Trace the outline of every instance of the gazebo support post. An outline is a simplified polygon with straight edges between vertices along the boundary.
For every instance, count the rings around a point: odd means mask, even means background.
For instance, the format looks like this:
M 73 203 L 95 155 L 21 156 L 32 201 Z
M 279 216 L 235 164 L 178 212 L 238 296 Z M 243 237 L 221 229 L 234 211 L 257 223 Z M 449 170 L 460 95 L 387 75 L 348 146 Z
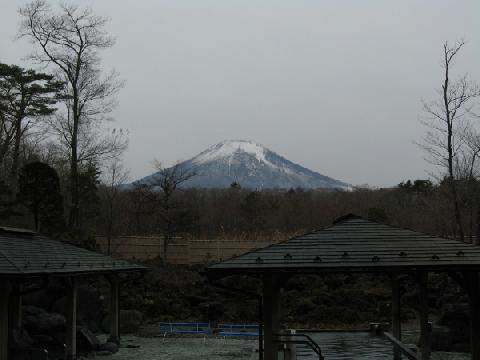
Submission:
M 259 295 L 258 299 L 258 303 L 259 329 L 259 335 L 258 339 L 259 347 L 259 360 L 264 360 L 264 327 L 263 306 L 263 297 Z
M 10 330 L 17 328 L 21 328 L 22 320 L 22 294 L 21 296 L 22 288 L 22 284 L 16 283 L 12 285 L 10 297 L 10 312 L 9 310 L 10 316 Z
M 120 342 L 120 326 L 119 317 L 120 313 L 119 298 L 119 280 L 118 275 L 109 275 L 108 279 L 110 283 L 110 336 L 109 341 L 119 344 Z
M 469 298 L 470 308 L 470 335 L 471 357 L 472 360 L 480 360 L 480 292 L 480 288 L 478 272 L 472 271 L 467 271 L 469 272 L 464 272 L 465 286 Z
M 400 277 L 396 274 L 391 274 L 392 299 L 392 304 L 391 308 L 392 312 L 392 335 L 401 342 L 401 317 L 400 294 Z M 394 346 L 394 360 L 399 360 L 401 357 L 401 352 L 400 347 Z
M 8 360 L 8 346 L 9 342 L 8 338 L 9 328 L 9 297 L 11 290 L 11 285 L 9 281 L 5 280 L 0 280 L 0 288 L 2 289 L 2 293 L 0 295 L 0 360 Z
M 77 307 L 77 279 L 74 277 L 70 277 L 70 285 L 68 288 L 66 310 L 66 357 L 65 355 L 66 360 L 76 360 L 76 329 Z
M 428 272 L 421 272 L 416 276 L 416 280 L 419 292 L 420 328 L 421 359 L 426 360 L 430 359 L 431 349 L 431 336 L 430 325 L 428 319 Z
M 280 287 L 278 277 L 273 275 L 265 275 L 263 282 L 263 305 L 264 327 L 264 360 L 278 360 L 278 345 L 275 340 L 280 328 L 279 323 L 279 309 Z

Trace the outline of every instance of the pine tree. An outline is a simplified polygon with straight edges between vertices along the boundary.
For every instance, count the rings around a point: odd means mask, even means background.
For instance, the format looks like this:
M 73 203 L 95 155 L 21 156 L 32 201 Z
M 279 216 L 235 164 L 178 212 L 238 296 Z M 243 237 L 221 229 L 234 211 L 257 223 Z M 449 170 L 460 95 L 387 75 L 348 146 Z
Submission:
M 0 63 L 0 125 L 2 128 L 0 136 L 0 166 L 7 158 L 7 154 L 10 155 L 9 173 L 6 177 L 13 196 L 15 196 L 17 185 L 17 181 L 19 166 L 19 159 L 21 143 L 28 130 L 34 125 L 37 119 L 43 118 L 52 114 L 56 111 L 55 105 L 60 96 L 60 91 L 63 87 L 63 84 L 55 80 L 52 75 L 37 72 L 33 70 L 28 70 L 15 65 L 9 65 Z
M 20 174 L 19 181 L 19 192 L 16 198 L 33 214 L 35 230 L 43 233 L 52 234 L 58 233 L 62 231 L 64 227 L 63 206 L 63 198 L 61 194 L 59 178 L 55 170 L 48 165 L 40 162 L 33 162 L 24 166 Z

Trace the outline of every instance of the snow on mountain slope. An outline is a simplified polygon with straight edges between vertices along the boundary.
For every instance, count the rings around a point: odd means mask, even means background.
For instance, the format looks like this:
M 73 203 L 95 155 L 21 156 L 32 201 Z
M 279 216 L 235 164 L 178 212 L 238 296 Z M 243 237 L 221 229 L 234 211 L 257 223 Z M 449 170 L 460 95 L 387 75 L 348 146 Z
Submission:
M 351 185 L 310 170 L 288 160 L 268 149 L 252 141 L 238 140 L 227 140 L 214 145 L 189 160 L 182 162 L 180 166 L 193 170 L 198 174 L 183 184 L 184 187 L 214 188 L 223 188 L 228 187 L 234 182 L 239 183 L 242 187 L 254 189 L 293 188 L 323 188 L 345 190 L 352 190 Z M 157 174 L 153 174 L 138 181 L 140 183 L 150 183 Z

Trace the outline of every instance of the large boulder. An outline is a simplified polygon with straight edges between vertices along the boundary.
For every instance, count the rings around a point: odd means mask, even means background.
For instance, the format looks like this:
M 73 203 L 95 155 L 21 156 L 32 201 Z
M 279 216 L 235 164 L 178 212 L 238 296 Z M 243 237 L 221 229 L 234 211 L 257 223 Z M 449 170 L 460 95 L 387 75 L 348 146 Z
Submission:
M 46 309 L 49 309 L 52 301 L 52 297 L 50 296 L 49 295 L 46 289 L 42 289 L 42 290 L 31 292 L 26 294 L 22 296 L 22 303 L 26 306 L 30 305 Z
M 100 330 L 101 322 L 105 314 L 105 308 L 104 299 L 101 293 L 97 290 L 86 287 L 79 287 L 77 298 L 77 323 L 82 326 L 87 327 L 92 331 L 96 332 Z M 66 297 L 62 296 L 55 301 L 52 307 L 53 312 L 65 313 Z
M 53 336 L 42 334 L 34 334 L 36 335 L 32 335 L 32 336 L 36 343 L 37 343 L 43 346 L 50 345 L 55 345 L 62 344 L 66 341 L 64 341 L 64 336 L 61 336 L 61 339 L 57 334 L 51 335 Z
M 33 345 L 35 341 L 33 340 L 25 329 L 18 328 L 14 328 L 11 333 L 11 336 L 9 337 L 11 348 L 15 350 L 26 350 L 32 346 Z
M 65 280 L 60 278 L 53 278 L 48 281 L 47 287 L 44 282 L 41 281 L 37 282 L 38 291 L 28 292 L 22 296 L 22 301 L 24 305 L 31 305 L 42 308 L 48 311 L 54 312 L 63 313 L 63 311 L 58 311 L 52 308 L 52 306 L 57 300 L 65 295 Z
M 101 345 L 99 349 L 96 353 L 96 355 L 102 356 L 111 355 L 117 352 L 118 350 L 119 349 L 117 344 L 113 342 L 108 342 L 106 343 Z
M 83 327 L 77 330 L 77 345 L 79 348 L 84 350 L 88 352 L 91 351 L 95 351 L 100 349 L 101 343 L 99 340 L 88 328 Z
M 115 353 L 117 352 L 119 347 L 118 346 L 116 343 L 112 342 L 108 342 L 106 343 L 101 345 L 100 350 L 106 351 L 110 351 L 111 353 Z
M 48 312 L 41 308 L 34 306 L 29 305 L 23 307 L 23 325 L 30 333 L 35 334 L 43 334 L 57 332 L 62 330 L 65 328 L 66 320 L 64 316 L 60 314 Z

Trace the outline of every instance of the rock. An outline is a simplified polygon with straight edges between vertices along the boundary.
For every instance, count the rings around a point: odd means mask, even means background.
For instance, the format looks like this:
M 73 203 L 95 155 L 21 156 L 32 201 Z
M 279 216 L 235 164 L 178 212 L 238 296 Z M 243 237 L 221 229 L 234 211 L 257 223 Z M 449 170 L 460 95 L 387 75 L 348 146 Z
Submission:
M 54 334 L 51 335 L 51 336 L 53 339 L 55 344 L 63 346 L 63 343 L 64 345 L 66 339 L 65 338 L 65 333 L 63 330 L 62 332 L 58 332 Z
M 36 342 L 43 345 L 52 344 L 56 342 L 54 338 L 51 336 L 46 335 L 42 334 L 36 334 L 38 335 L 33 335 L 32 338 L 35 339 Z
M 8 339 L 10 339 L 11 347 L 16 350 L 25 350 L 29 348 L 33 345 L 35 341 L 29 336 L 28 332 L 24 329 L 18 328 L 14 328 L 11 333 L 11 337 Z
M 99 356 L 109 356 L 113 354 L 112 352 L 105 350 L 99 350 L 101 351 L 97 351 L 95 354 Z
M 101 351 L 107 351 L 111 353 L 116 353 L 118 350 L 118 346 L 116 343 L 112 342 L 108 342 L 106 343 L 101 345 L 99 349 Z
M 80 328 L 77 332 L 77 339 L 79 348 L 82 348 L 88 351 L 96 350 L 100 349 L 101 344 L 98 338 L 87 328 Z
M 33 306 L 24 306 L 23 309 L 24 316 L 23 317 L 23 326 L 32 333 L 41 334 L 49 333 L 65 329 L 66 320 L 64 316 L 60 314 L 56 313 L 51 313 L 44 310 L 40 308 Z
M 67 297 L 63 296 L 59 298 L 53 303 L 51 310 L 54 312 L 60 313 L 64 313 L 66 309 L 65 310 L 66 302 L 66 298 Z
M 105 308 L 104 299 L 100 292 L 87 287 L 79 287 L 77 297 L 77 323 L 87 327 L 94 332 L 97 332 L 100 328 L 102 320 L 105 314 Z M 54 312 L 63 313 L 65 310 L 66 298 L 63 296 L 54 303 L 52 308 Z
M 48 293 L 46 289 L 41 289 L 41 290 L 28 293 L 22 296 L 22 301 L 24 305 L 24 306 L 35 305 L 35 307 L 45 308 L 49 308 L 52 300 Z
M 99 334 L 96 336 L 100 343 L 100 344 L 104 344 L 108 341 L 109 335 L 107 334 Z
M 37 281 L 38 291 L 29 292 L 22 296 L 22 301 L 24 305 L 33 305 L 47 310 L 51 312 L 57 312 L 63 314 L 63 309 L 59 311 L 52 308 L 53 304 L 60 298 L 64 296 L 65 290 L 65 280 L 60 278 L 51 278 L 48 282 L 47 287 L 44 282 Z
M 22 311 L 24 316 L 39 316 L 42 314 L 47 313 L 45 312 L 47 311 L 42 308 L 35 306 L 31 305 L 27 305 L 22 307 Z

